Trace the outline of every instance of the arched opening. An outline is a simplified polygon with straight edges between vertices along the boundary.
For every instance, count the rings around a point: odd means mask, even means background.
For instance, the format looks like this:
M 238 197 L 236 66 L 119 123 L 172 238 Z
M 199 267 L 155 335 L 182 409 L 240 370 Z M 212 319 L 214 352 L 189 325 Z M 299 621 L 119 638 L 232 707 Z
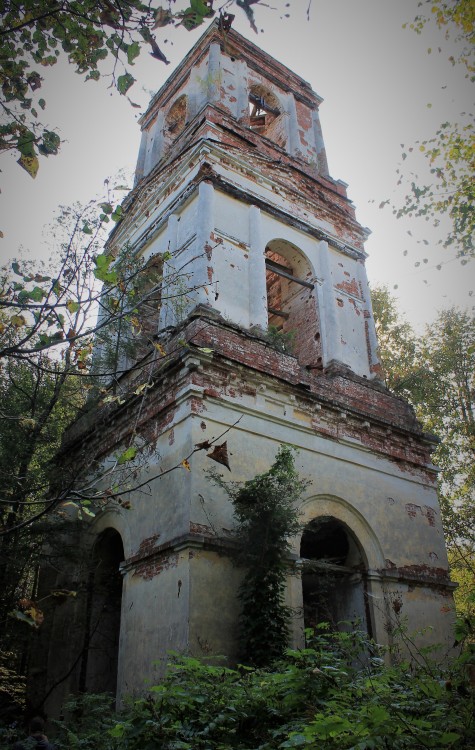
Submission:
M 307 524 L 302 535 L 300 550 L 300 555 L 302 562 L 302 585 L 305 628 L 315 628 L 319 622 L 328 622 L 334 630 L 347 630 L 357 627 L 371 634 L 371 624 L 367 602 L 366 585 L 366 575 L 367 565 L 362 551 L 356 539 L 347 526 L 335 518 L 327 516 L 314 519 Z
M 282 110 L 278 97 L 265 87 L 259 84 L 255 84 L 250 87 L 249 94 L 249 124 L 251 129 L 258 134 L 263 135 L 272 140 L 280 146 L 285 147 L 287 138 Z
M 159 328 L 160 311 L 162 302 L 163 262 L 163 255 L 154 253 L 144 264 L 136 279 L 135 294 L 136 313 L 132 316 L 131 321 L 132 332 L 137 340 L 138 350 L 138 355 L 144 355 L 150 347 L 151 343 Z
M 94 546 L 92 556 L 92 568 L 89 580 L 85 644 L 81 680 L 81 689 L 90 692 L 105 692 L 116 695 L 122 592 L 122 577 L 119 564 L 124 560 L 124 550 L 120 534 L 110 527 L 99 535 Z
M 277 239 L 269 242 L 265 250 L 266 266 L 266 279 L 268 318 L 268 329 L 270 337 L 282 342 L 282 349 L 296 355 L 302 365 L 310 365 L 317 370 L 321 365 L 321 345 L 314 286 L 311 280 L 312 274 L 309 264 L 297 248 L 287 241 Z
M 187 97 L 184 93 L 171 106 L 165 118 L 164 129 L 163 131 L 166 143 L 169 144 L 174 141 L 185 128 L 187 119 Z

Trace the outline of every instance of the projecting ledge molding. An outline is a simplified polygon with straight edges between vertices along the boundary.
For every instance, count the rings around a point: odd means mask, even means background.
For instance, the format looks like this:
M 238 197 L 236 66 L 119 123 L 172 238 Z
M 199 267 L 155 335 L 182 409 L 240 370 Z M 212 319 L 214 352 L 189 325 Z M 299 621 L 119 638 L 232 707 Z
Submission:
M 423 565 L 418 566 L 398 567 L 376 571 L 382 582 L 400 583 L 404 583 L 411 587 L 416 587 L 414 586 L 452 590 L 456 589 L 458 585 L 450 580 L 447 569 L 439 568 L 435 568 Z
M 152 549 L 148 548 L 132 556 L 123 562 L 120 567 L 121 573 L 125 575 L 127 573 L 134 570 L 136 566 L 141 565 L 145 562 L 150 562 L 153 560 L 166 558 L 170 555 L 188 549 L 202 549 L 211 550 L 225 554 L 229 554 L 237 549 L 236 543 L 233 539 L 210 534 L 210 535 L 190 532 L 174 538 L 165 543 L 154 546 Z

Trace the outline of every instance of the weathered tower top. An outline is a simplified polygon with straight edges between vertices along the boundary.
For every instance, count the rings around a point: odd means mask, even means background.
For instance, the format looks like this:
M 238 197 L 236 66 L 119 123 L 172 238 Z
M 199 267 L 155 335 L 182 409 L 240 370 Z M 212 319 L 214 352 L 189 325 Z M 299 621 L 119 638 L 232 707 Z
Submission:
M 301 160 L 304 170 L 312 174 L 328 177 L 328 170 L 318 117 L 318 107 L 322 100 L 304 80 L 233 30 L 222 32 L 219 21 L 215 21 L 153 98 L 146 113 L 141 118 L 143 140 L 137 167 L 137 179 L 150 173 L 156 164 L 170 153 L 171 146 L 184 131 L 181 145 L 191 137 L 204 117 L 215 125 L 220 123 L 248 141 L 248 129 L 265 137 L 269 144 L 280 149 L 285 154 Z M 212 132 L 218 141 L 227 143 L 222 130 Z M 247 143 L 256 145 L 256 141 L 251 138 Z

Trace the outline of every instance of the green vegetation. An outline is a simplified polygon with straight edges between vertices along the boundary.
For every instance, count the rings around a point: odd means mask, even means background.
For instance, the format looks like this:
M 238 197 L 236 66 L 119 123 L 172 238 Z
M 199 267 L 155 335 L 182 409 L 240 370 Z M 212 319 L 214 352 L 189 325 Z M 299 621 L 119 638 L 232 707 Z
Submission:
M 145 46 L 156 60 L 168 63 L 156 40 L 156 30 L 172 24 L 180 25 L 189 30 L 201 25 L 205 19 L 214 16 L 212 0 L 192 0 L 177 12 L 169 2 L 168 8 L 135 0 L 122 1 L 118 0 L 77 0 L 55 3 L 48 0 L 22 0 L 13 3 L 8 0 L 3 4 L 3 12 L 0 24 L 0 83 L 2 90 L 4 123 L 0 130 L 0 151 L 14 150 L 19 154 L 18 162 L 34 179 L 39 167 L 39 158 L 58 154 L 61 141 L 55 130 L 41 123 L 48 102 L 40 95 L 45 71 L 63 57 L 87 80 L 97 81 L 104 75 L 112 77 L 112 83 L 121 95 L 126 96 L 135 79 L 130 70 Z
M 452 247 L 458 256 L 474 257 L 475 249 L 473 239 L 475 235 L 475 124 L 473 112 L 473 103 L 467 102 L 466 111 L 461 113 L 456 122 L 442 122 L 433 136 L 403 149 L 402 157 L 404 162 L 415 147 L 428 159 L 429 178 L 422 178 L 405 167 L 399 182 L 407 181 L 409 185 L 402 206 L 394 206 L 393 211 L 398 217 L 407 216 L 421 217 L 438 227 L 444 214 L 449 218 L 449 227 L 443 242 L 444 247 Z M 471 0 L 424 0 L 418 3 L 421 12 L 408 26 L 417 33 L 423 35 L 426 26 L 434 23 L 445 32 L 445 38 L 449 53 L 448 60 L 451 65 L 460 65 L 468 79 L 473 82 L 475 78 L 474 52 L 475 48 L 475 6 Z M 439 48 L 439 54 L 447 51 Z
M 291 447 L 281 446 L 274 463 L 268 471 L 243 484 L 223 481 L 222 477 L 214 472 L 210 475 L 218 485 L 224 488 L 233 503 L 236 522 L 235 532 L 239 547 L 236 562 L 246 570 L 239 592 L 239 597 L 242 604 L 241 625 L 241 656 L 245 663 L 264 667 L 282 656 L 288 644 L 288 634 L 291 612 L 284 602 L 285 589 L 289 566 L 290 537 L 300 530 L 298 503 L 306 486 L 306 482 L 300 480 L 296 472 Z
M 441 312 L 434 323 L 427 326 L 423 335 L 419 337 L 398 312 L 395 300 L 386 288 L 377 288 L 371 293 L 380 348 L 380 354 L 388 385 L 394 392 L 410 401 L 425 430 L 436 435 L 441 440 L 433 455 L 433 462 L 441 468 L 439 496 L 451 567 L 451 576 L 461 585 L 454 594 L 459 614 L 473 615 L 475 603 L 475 347 L 475 319 L 473 315 L 453 308 Z
M 149 688 L 145 697 L 130 701 L 118 715 L 112 711 L 112 701 L 105 696 L 85 695 L 67 707 L 68 718 L 54 726 L 58 750 L 217 750 L 282 750 L 286 748 L 307 748 L 311 750 L 444 750 L 469 750 L 475 742 L 474 702 L 465 661 L 460 658 L 447 672 L 430 664 L 427 653 L 414 663 L 400 662 L 393 666 L 387 666 L 381 649 L 359 632 L 332 634 L 321 626 L 303 650 L 289 651 L 269 669 L 229 669 L 224 666 L 208 666 L 194 658 L 174 656 L 164 682 Z

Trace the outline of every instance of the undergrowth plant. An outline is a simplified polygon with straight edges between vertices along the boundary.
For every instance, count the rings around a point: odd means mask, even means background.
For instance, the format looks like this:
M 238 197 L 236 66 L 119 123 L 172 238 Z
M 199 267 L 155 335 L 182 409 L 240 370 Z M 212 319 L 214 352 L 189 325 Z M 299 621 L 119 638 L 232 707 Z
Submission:
M 285 604 L 285 588 L 290 569 L 289 561 L 290 539 L 300 528 L 298 504 L 308 482 L 299 478 L 294 465 L 293 449 L 285 445 L 280 447 L 274 463 L 269 470 L 244 483 L 225 482 L 220 474 L 211 473 L 212 480 L 224 489 L 233 503 L 236 522 L 235 532 L 238 543 L 237 563 L 246 570 L 239 591 L 239 598 L 242 604 L 240 637 L 241 657 L 244 663 L 256 666 L 266 666 L 282 656 L 288 644 L 288 634 L 291 611 Z
M 162 683 L 151 688 L 147 696 L 129 702 L 119 714 L 114 714 L 102 696 L 83 696 L 68 707 L 70 718 L 58 724 L 57 750 L 281 750 L 292 748 L 321 750 L 471 750 L 475 744 L 474 695 L 464 666 L 455 660 L 447 671 L 433 664 L 431 669 L 406 661 L 390 667 L 385 661 L 383 650 L 361 632 L 334 633 L 322 624 L 309 639 L 306 648 L 288 651 L 272 668 L 249 668 L 230 669 L 223 666 L 209 666 L 194 658 L 172 655 L 168 672 Z M 364 653 L 364 661 L 357 658 Z

